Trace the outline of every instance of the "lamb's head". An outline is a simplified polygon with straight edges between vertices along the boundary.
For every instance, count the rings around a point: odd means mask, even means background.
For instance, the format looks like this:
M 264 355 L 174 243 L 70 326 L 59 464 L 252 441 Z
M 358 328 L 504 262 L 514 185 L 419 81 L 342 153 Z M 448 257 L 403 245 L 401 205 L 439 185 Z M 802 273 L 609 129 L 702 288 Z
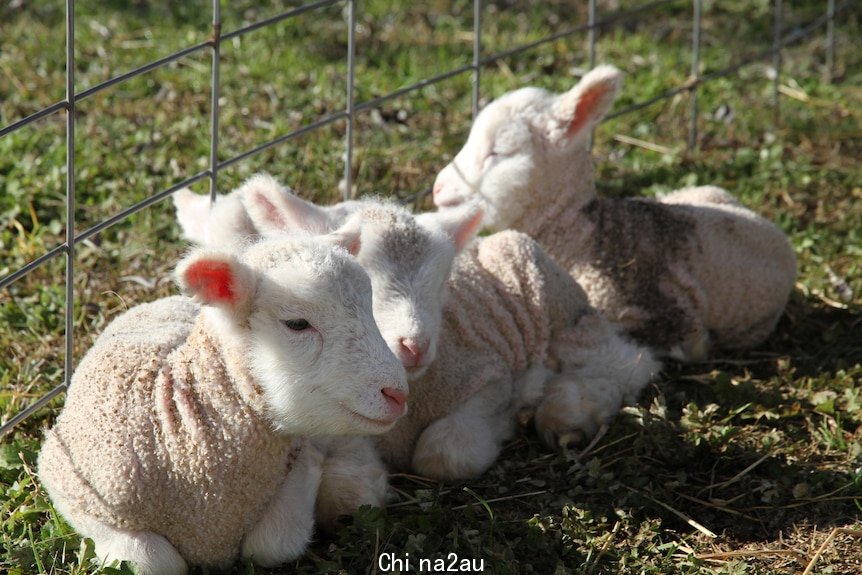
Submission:
M 414 216 L 405 208 L 391 202 L 368 200 L 349 202 L 326 208 L 305 201 L 283 188 L 269 185 L 251 188 L 242 198 L 249 217 L 265 237 L 272 237 L 300 229 L 315 233 L 326 231 L 346 218 L 360 226 L 361 232 L 355 257 L 370 276 L 373 292 L 374 318 L 390 349 L 402 362 L 411 378 L 420 376 L 435 358 L 446 294 L 446 286 L 455 255 L 468 243 L 478 229 L 482 215 L 477 205 L 471 204 L 447 212 Z
M 181 287 L 203 304 L 211 326 L 218 332 L 217 340 L 232 346 L 247 359 L 248 370 L 262 391 L 268 412 L 276 429 L 287 434 L 370 434 L 386 432 L 406 410 L 407 385 L 404 368 L 383 340 L 373 318 L 370 280 L 363 269 L 344 247 L 357 246 L 358 229 L 343 228 L 328 236 L 275 238 L 259 242 L 242 250 L 226 251 L 198 248 L 177 267 L 177 280 Z
M 369 274 L 372 283 L 374 316 L 386 342 L 405 367 L 411 379 L 421 376 L 436 357 L 444 307 L 448 294 L 447 285 L 455 256 L 474 235 L 483 216 L 474 204 L 446 213 L 431 213 L 415 216 L 405 209 L 390 203 L 368 203 L 355 216 L 361 219 L 362 235 L 357 259 Z
M 586 144 L 591 128 L 603 118 L 612 105 L 621 84 L 621 72 L 612 66 L 600 66 L 589 72 L 570 90 L 561 94 L 553 94 L 539 88 L 523 88 L 509 93 L 487 105 L 476 118 L 466 143 L 451 162 L 438 175 L 433 188 L 434 201 L 437 208 L 448 208 L 460 204 L 471 197 L 479 197 L 484 203 L 486 225 L 495 229 L 512 228 L 532 206 L 558 197 L 563 186 L 567 193 L 593 194 L 592 173 L 580 174 L 581 166 L 589 166 L 589 154 Z

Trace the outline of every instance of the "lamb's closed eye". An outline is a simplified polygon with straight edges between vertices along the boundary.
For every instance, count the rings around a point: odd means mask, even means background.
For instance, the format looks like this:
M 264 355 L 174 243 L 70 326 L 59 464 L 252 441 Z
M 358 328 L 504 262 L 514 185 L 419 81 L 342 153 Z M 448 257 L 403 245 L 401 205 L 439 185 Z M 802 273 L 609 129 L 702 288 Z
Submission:
M 292 319 L 288 320 L 283 320 L 282 322 L 289 330 L 294 331 L 303 331 L 309 329 L 311 326 L 307 320 L 303 319 Z

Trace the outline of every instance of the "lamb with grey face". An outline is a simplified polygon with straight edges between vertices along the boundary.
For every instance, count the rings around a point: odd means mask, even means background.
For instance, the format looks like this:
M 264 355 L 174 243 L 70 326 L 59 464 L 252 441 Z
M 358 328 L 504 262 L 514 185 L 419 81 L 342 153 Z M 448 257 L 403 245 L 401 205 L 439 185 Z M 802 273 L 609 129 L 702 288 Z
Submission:
M 735 349 L 756 346 L 772 332 L 790 296 L 796 275 L 796 257 L 786 235 L 773 224 L 743 207 L 726 191 L 710 186 L 680 190 L 661 200 L 600 198 L 596 195 L 591 157 L 586 145 L 588 133 L 609 111 L 623 80 L 620 72 L 612 66 L 601 66 L 590 72 L 569 91 L 558 95 L 538 88 L 523 88 L 507 94 L 486 106 L 476 119 L 465 145 L 438 175 L 433 190 L 435 203 L 440 210 L 452 209 L 468 200 L 480 200 L 485 209 L 485 225 L 494 230 L 517 229 L 535 238 L 586 289 L 590 302 L 634 337 L 662 354 L 689 361 L 703 358 L 716 348 Z

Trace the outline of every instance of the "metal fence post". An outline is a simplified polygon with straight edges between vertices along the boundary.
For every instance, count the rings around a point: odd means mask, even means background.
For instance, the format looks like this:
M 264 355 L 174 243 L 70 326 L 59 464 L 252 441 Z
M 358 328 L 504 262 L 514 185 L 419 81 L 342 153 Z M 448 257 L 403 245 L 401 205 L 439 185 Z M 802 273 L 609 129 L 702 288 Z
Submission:
M 347 6 L 348 12 L 347 80 L 346 87 L 346 119 L 345 146 L 344 187 L 342 194 L 343 200 L 349 200 L 352 196 L 352 164 L 354 140 L 355 103 L 354 98 L 355 76 L 355 60 L 356 0 L 348 0 Z
M 76 113 L 75 90 L 75 57 L 74 53 L 75 35 L 74 0 L 66 0 L 66 154 L 66 231 L 65 308 L 65 335 L 64 386 L 69 387 L 74 364 L 74 296 L 75 242 L 75 129 Z
M 479 111 L 481 68 L 481 0 L 474 0 L 474 21 L 473 50 L 473 61 L 472 66 L 473 70 L 472 85 L 472 118 L 475 119 Z
M 697 125 L 699 112 L 698 109 L 698 93 L 700 78 L 700 55 L 701 33 L 702 5 L 700 0 L 693 0 L 692 49 L 691 68 L 689 82 L 691 83 L 690 96 L 690 123 L 688 141 L 688 149 L 692 150 L 697 147 L 698 127 Z
M 213 0 L 213 11 L 212 34 L 212 75 L 211 98 L 211 113 L 210 124 L 211 128 L 210 157 L 210 191 L 211 201 L 215 201 L 218 190 L 218 179 L 219 161 L 218 154 L 219 132 L 219 104 L 220 82 L 220 59 L 221 27 L 220 0 Z
M 774 11 L 773 66 L 774 71 L 773 86 L 773 102 L 775 118 L 778 120 L 780 116 L 780 80 L 782 64 L 782 50 L 783 44 L 782 40 L 783 26 L 783 0 L 775 0 Z
M 588 7 L 588 66 L 591 71 L 595 67 L 596 55 L 596 43 L 597 39 L 596 30 L 596 0 L 589 0 Z M 588 150 L 592 150 L 595 128 L 593 127 L 587 137 L 586 145 Z
M 835 13 L 835 0 L 828 0 L 827 7 L 827 21 L 826 58 L 826 63 L 827 75 L 829 82 L 833 82 L 834 68 L 835 38 L 834 28 L 836 11 Z

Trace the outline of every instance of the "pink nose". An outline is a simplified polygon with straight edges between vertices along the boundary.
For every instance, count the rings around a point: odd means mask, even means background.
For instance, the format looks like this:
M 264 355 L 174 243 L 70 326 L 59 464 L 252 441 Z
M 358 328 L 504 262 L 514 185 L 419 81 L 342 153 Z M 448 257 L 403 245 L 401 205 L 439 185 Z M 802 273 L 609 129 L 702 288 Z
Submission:
M 432 190 L 432 195 L 435 197 L 439 195 L 443 188 L 442 184 L 438 182 L 435 182 L 435 183 Z
M 394 411 L 400 415 L 404 410 L 407 397 L 407 393 L 394 388 L 386 387 L 381 389 L 382 394 L 386 397 L 388 404 L 392 407 Z
M 402 363 L 405 367 L 415 367 L 420 365 L 423 358 L 427 351 L 428 344 L 411 338 L 402 338 L 400 341 L 400 356 Z

